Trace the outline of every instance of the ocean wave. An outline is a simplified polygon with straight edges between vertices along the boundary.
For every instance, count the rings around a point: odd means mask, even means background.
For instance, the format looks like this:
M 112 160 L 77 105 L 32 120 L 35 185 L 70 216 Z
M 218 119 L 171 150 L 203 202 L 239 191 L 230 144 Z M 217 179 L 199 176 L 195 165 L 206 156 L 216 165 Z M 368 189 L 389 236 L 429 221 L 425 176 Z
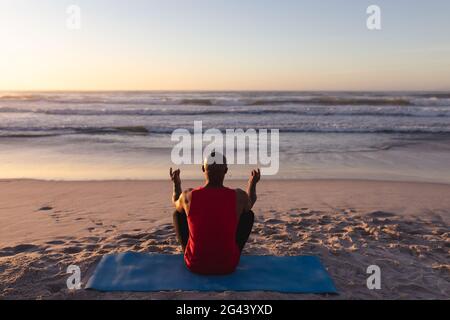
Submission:
M 393 105 L 404 106 L 408 106 L 415 105 L 410 100 L 403 98 L 355 98 L 333 97 L 316 97 L 318 98 L 299 99 L 265 100 L 258 100 L 249 104 L 254 106 L 263 105 L 275 105 L 294 104 L 298 104 L 321 105 L 327 106 L 336 105 L 334 106 L 343 105 L 361 105 L 384 106 Z
M 172 134 L 175 128 L 150 128 L 143 126 L 126 126 L 122 127 L 91 127 L 39 128 L 0 128 L 0 137 L 44 137 L 68 135 L 80 134 L 89 135 L 105 135 L 109 134 L 118 135 L 145 136 L 151 134 Z M 291 128 L 279 128 L 280 133 L 360 133 L 358 134 L 373 133 L 400 134 L 450 134 L 450 128 L 446 127 L 432 128 L 417 127 L 393 128 L 361 128 L 357 127 L 353 128 L 317 127 L 313 127 L 297 128 L 293 127 Z M 224 133 L 229 128 L 216 128 Z M 192 129 L 187 128 L 187 130 L 193 133 Z M 266 128 L 269 130 L 278 128 Z M 249 129 L 244 127 L 243 130 Z
M 406 97 L 374 96 L 356 96 L 352 97 L 344 96 L 328 96 L 323 94 L 316 96 L 296 96 L 292 97 L 288 95 L 285 97 L 250 97 L 246 96 L 224 97 L 222 96 L 212 97 L 174 97 L 169 94 L 164 96 L 158 95 L 153 96 L 149 95 L 130 95 L 68 94 L 7 94 L 0 97 L 0 101 L 11 102 L 30 102 L 70 104 L 95 105 L 101 104 L 114 105 L 140 105 L 159 106 L 178 105 L 201 106 L 265 106 L 270 105 L 274 106 L 285 105 L 321 105 L 325 106 L 336 105 L 350 105 L 391 106 L 410 106 L 417 105 L 416 100 Z M 440 99 L 438 95 L 433 95 L 436 99 Z M 428 103 L 436 104 L 435 100 Z M 442 94 L 442 98 L 448 97 Z
M 172 101 L 180 105 L 191 105 L 206 106 L 210 106 L 219 105 L 221 104 L 216 101 L 211 99 L 184 99 L 177 101 Z
M 435 99 L 450 99 L 450 93 L 448 92 L 440 92 L 438 93 L 424 93 L 416 94 L 415 96 L 422 98 Z
M 141 105 L 161 105 L 170 104 L 169 100 L 165 97 L 157 98 L 159 97 L 147 97 L 128 95 L 130 96 L 123 95 L 93 94 L 70 94 L 12 94 L 0 95 L 0 102 L 4 101 L 7 102 L 35 102 L 55 104 L 68 104 L 95 105 L 99 104 L 118 105 L 128 104 Z
M 35 101 L 39 100 L 41 96 L 39 95 L 19 95 L 11 94 L 8 94 L 0 96 L 0 101 Z
M 104 94 L 102 95 L 92 94 L 25 94 L 21 95 L 17 94 L 9 94 L 5 95 L 0 95 L 0 101 L 13 102 L 33 102 L 65 104 L 74 104 L 95 105 L 99 104 L 116 105 L 151 105 L 149 106 L 180 105 L 211 106 L 219 105 L 218 106 L 231 104 L 236 100 L 230 99 L 232 100 L 221 98 L 214 99 L 208 98 L 177 98 L 169 96 L 153 96 L 131 95 L 110 95 Z
M 172 116 L 229 115 L 251 115 L 262 116 L 271 114 L 309 116 L 377 116 L 400 117 L 450 117 L 450 108 L 421 108 L 403 109 L 383 108 L 370 110 L 366 109 L 357 110 L 353 109 L 322 109 L 318 108 L 292 109 L 269 109 L 271 108 L 249 110 L 232 108 L 197 110 L 187 110 L 177 109 L 163 110 L 141 109 L 83 109 L 77 108 L 45 109 L 0 107 L 0 113 L 27 113 L 51 115 L 76 116 Z

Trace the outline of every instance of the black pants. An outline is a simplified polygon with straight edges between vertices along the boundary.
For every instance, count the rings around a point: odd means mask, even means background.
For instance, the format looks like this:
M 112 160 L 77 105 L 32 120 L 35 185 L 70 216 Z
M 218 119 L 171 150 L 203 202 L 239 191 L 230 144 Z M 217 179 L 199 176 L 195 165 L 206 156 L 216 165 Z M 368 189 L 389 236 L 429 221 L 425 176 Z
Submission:
M 251 210 L 249 212 L 242 214 L 239 221 L 236 233 L 236 242 L 240 251 L 242 251 L 250 235 L 251 231 L 253 227 L 254 219 L 254 214 Z M 184 253 L 189 239 L 189 229 L 186 214 L 175 211 L 173 215 L 173 219 L 175 231 L 179 242 L 182 247 Z

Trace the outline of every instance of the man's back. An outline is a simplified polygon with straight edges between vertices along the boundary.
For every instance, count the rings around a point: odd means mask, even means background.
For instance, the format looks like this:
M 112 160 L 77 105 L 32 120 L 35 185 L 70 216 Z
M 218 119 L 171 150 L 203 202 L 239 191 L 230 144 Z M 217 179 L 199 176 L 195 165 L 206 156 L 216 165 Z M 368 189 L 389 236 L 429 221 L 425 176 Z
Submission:
M 189 239 L 185 254 L 185 259 L 187 267 L 194 272 L 204 274 L 225 274 L 233 272 L 239 262 L 240 252 L 236 240 L 236 233 L 238 222 L 238 218 L 236 214 L 236 191 L 225 187 L 219 188 L 201 188 L 191 191 L 188 219 L 189 231 Z
M 170 168 L 170 176 L 173 183 L 173 194 L 172 201 L 176 209 L 173 216 L 176 234 L 185 255 L 186 264 L 191 271 L 204 274 L 224 274 L 233 272 L 237 266 L 243 249 L 250 235 L 254 221 L 254 214 L 251 210 L 257 199 L 256 192 L 256 185 L 260 178 L 260 170 L 253 170 L 248 183 L 247 192 L 240 189 L 234 190 L 224 187 L 224 179 L 228 169 L 225 157 L 213 151 L 210 156 L 206 157 L 202 167 L 205 178 L 205 186 L 194 190 L 190 189 L 183 192 L 181 186 L 180 169 L 174 171 Z

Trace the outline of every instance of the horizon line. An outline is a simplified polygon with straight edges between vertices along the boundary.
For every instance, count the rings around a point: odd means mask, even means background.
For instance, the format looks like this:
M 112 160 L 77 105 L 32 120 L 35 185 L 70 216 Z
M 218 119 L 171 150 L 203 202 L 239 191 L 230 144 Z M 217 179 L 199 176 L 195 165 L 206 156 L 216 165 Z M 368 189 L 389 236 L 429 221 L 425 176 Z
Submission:
M 47 89 L 39 90 L 41 89 L 21 90 L 6 90 L 0 89 L 0 93 L 30 93 L 34 92 L 47 93 L 55 93 L 59 92 L 72 93 L 104 93 L 123 92 L 128 93 L 161 92 L 177 92 L 222 93 L 243 92 L 254 93 L 261 92 L 289 93 L 300 92 L 310 93 L 319 92 L 331 92 L 342 93 L 346 92 L 351 93 L 383 92 L 387 93 L 390 92 L 394 93 L 421 92 L 450 92 L 450 89 L 420 89 L 390 90 L 377 89 L 359 90 L 352 89 L 346 90 L 329 90 L 325 89 L 307 90 L 301 90 L 303 89 L 295 90 L 269 89 L 259 89 L 255 90 L 241 89 L 234 90 L 234 89 L 219 90 L 205 89 L 192 90 L 180 89 L 160 90 L 156 89 L 140 89 L 136 90 L 124 89 L 105 89 L 99 90 L 83 89 L 79 90 L 75 89 Z

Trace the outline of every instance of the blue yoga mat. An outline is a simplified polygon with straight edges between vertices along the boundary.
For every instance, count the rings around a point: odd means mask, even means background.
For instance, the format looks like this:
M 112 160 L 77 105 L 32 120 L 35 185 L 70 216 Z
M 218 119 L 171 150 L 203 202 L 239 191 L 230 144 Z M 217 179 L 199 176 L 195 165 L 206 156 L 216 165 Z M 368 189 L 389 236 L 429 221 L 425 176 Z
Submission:
M 267 291 L 295 293 L 338 293 L 330 277 L 318 258 L 311 256 L 242 256 L 240 263 L 235 273 L 223 276 L 204 276 L 191 273 L 185 266 L 182 255 L 168 255 L 128 252 L 114 255 L 107 255 L 103 257 L 87 284 L 86 288 L 102 291 L 135 291 L 139 292 L 154 291 Z

